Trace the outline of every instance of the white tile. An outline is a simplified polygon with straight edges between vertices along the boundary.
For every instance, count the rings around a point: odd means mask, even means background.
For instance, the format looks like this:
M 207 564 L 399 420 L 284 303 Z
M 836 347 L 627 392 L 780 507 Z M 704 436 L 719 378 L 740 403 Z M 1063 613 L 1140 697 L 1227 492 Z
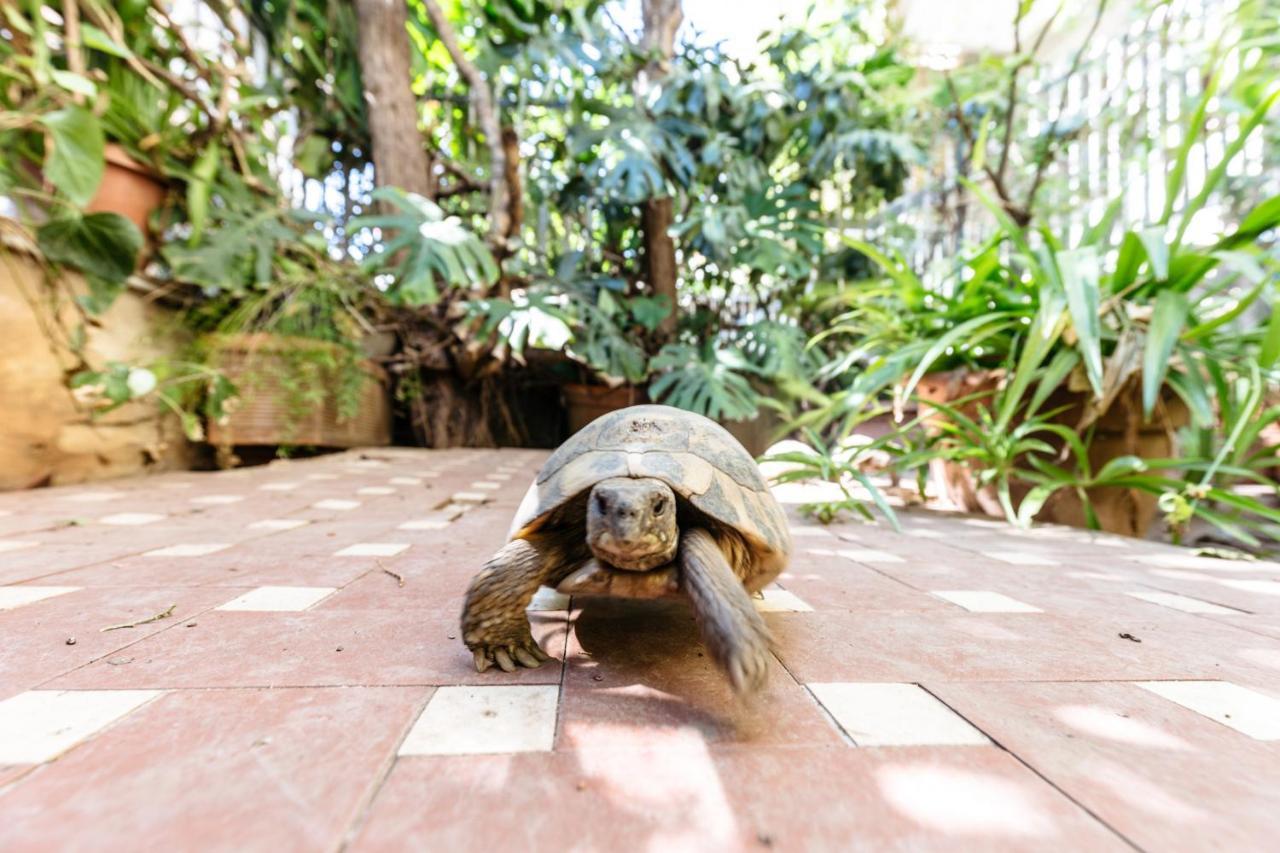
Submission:
M 986 557 L 1014 565 L 1035 566 L 1057 566 L 1059 562 L 1040 554 L 1008 550 L 982 551 Z
M 307 525 L 310 521 L 303 519 L 265 519 L 253 522 L 246 526 L 250 529 L 285 530 L 295 529 Z
M 51 760 L 162 693 L 156 690 L 86 690 L 82 691 L 27 691 L 0 702 L 0 765 L 36 764 Z
M 191 503 L 202 505 L 226 505 L 242 501 L 244 499 L 242 495 L 224 494 L 214 494 L 201 496 L 190 499 Z
M 1188 613 L 1217 614 L 1236 614 L 1243 612 L 1234 609 L 1221 606 L 1190 597 L 1171 593 L 1159 592 L 1126 592 L 1129 596 L 1173 609 Z
M 195 557 L 208 555 L 231 547 L 230 543 L 184 543 L 144 552 L 143 557 Z
M 370 486 L 357 489 L 357 494 L 362 495 L 378 496 L 385 495 L 394 494 L 396 489 L 389 487 Z
M 314 508 L 326 510 L 340 510 L 344 511 L 354 509 L 362 505 L 360 501 L 339 499 L 328 499 L 319 501 L 312 505 Z
M 67 495 L 63 498 L 69 501 L 89 503 L 112 501 L 120 498 L 124 496 L 124 492 L 114 491 L 104 491 L 102 492 L 84 492 Z
M 307 479 L 315 481 L 336 480 L 340 478 L 339 474 L 329 473 L 313 473 L 307 475 Z
M 215 608 L 224 611 L 287 612 L 294 612 L 306 610 L 335 592 L 336 588 L 322 587 L 262 586 L 252 590 Z
M 0 540 L 0 553 L 10 552 L 35 547 L 41 544 L 35 541 L 17 540 Z
M 559 688 L 555 685 L 501 685 L 497 686 L 445 686 L 437 689 L 400 747 L 399 755 L 446 755 L 551 751 L 554 739 Z
M 100 523 L 111 525 L 132 526 L 149 524 L 166 518 L 165 514 L 134 512 L 130 513 L 120 513 L 105 516 L 99 519 Z
M 65 586 L 2 586 L 0 590 L 0 611 L 8 610 L 67 593 L 77 591 L 81 587 Z
M 494 473 L 486 476 L 486 480 L 501 481 L 509 481 L 512 477 L 512 473 Z
M 491 496 L 483 493 L 473 492 L 467 492 L 458 492 L 452 495 L 451 500 L 457 503 L 483 503 L 491 500 Z
M 971 612 L 990 613 L 1039 613 L 1043 611 L 1033 606 L 996 592 L 979 590 L 953 590 L 951 591 L 931 591 L 932 595 L 957 605 Z
M 357 543 L 342 549 L 335 554 L 335 556 L 386 557 L 398 555 L 410 547 L 408 543 Z
M 417 477 L 407 477 L 401 476 L 399 477 L 392 477 L 388 482 L 393 485 L 416 486 L 422 485 L 422 479 Z
M 270 491 L 291 491 L 297 489 L 301 484 L 294 482 L 277 482 L 264 484 L 259 486 L 259 490 Z
M 1176 569 L 1162 569 L 1154 568 L 1147 570 L 1153 576 L 1179 580 L 1187 580 L 1199 582 L 1215 582 L 1220 579 L 1203 573 Z
M 540 587 L 526 609 L 530 611 L 559 611 L 568 609 L 570 600 L 568 596 L 546 587 Z
M 503 487 L 502 483 L 484 480 L 472 482 L 470 488 L 482 490 L 497 490 Z
M 901 563 L 906 561 L 901 557 L 885 551 L 869 548 L 847 548 L 836 551 L 839 556 L 852 561 L 857 561 L 883 563 Z
M 437 518 L 435 519 L 417 519 L 408 521 L 398 525 L 397 529 L 406 530 L 437 530 L 447 528 L 450 523 L 450 519 L 444 518 Z
M 1219 579 L 1218 584 L 1235 589 L 1266 595 L 1280 595 L 1280 582 L 1264 580 Z
M 1272 741 L 1280 740 L 1280 700 L 1232 683 L 1219 681 L 1155 681 L 1137 683 L 1138 686 L 1229 727 L 1256 740 Z
M 1071 571 L 1066 573 L 1066 576 L 1071 578 L 1114 582 L 1122 582 L 1128 580 L 1122 577 L 1099 572 L 1087 571 Z
M 812 612 L 813 608 L 793 593 L 784 589 L 774 587 L 770 587 L 760 591 L 763 597 L 752 600 L 756 609 L 761 612 Z
M 806 686 L 857 746 L 964 745 L 989 743 L 987 737 L 933 696 L 915 684 L 891 683 L 811 683 Z

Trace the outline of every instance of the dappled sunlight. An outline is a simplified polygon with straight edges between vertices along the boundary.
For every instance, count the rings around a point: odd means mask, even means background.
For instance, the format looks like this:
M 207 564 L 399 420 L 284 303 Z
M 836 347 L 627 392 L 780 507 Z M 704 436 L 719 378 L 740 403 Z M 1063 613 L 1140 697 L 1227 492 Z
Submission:
M 643 816 L 654 822 L 654 831 L 642 844 L 644 849 L 656 851 L 727 848 L 735 838 L 737 822 L 706 743 L 697 731 L 688 729 L 650 729 L 640 733 L 633 727 L 601 723 L 574 727 L 565 737 L 592 789 L 620 812 Z
M 1209 820 L 1211 814 L 1204 809 L 1173 794 L 1162 786 L 1125 765 L 1103 759 L 1091 758 L 1086 763 L 1086 774 L 1090 783 L 1104 790 L 1108 796 L 1143 814 L 1182 825 L 1191 825 Z
M 880 790 L 891 808 L 919 824 L 947 835 L 1029 839 L 1048 839 L 1055 835 L 1054 823 L 1039 798 L 1032 796 L 1023 787 L 995 774 L 956 769 L 933 764 L 888 764 L 876 771 L 876 779 Z
M 1192 750 L 1191 746 L 1181 738 L 1153 725 L 1124 715 L 1117 711 L 1097 705 L 1072 705 L 1055 708 L 1052 713 L 1058 720 L 1077 731 L 1103 739 L 1139 746 L 1171 750 Z

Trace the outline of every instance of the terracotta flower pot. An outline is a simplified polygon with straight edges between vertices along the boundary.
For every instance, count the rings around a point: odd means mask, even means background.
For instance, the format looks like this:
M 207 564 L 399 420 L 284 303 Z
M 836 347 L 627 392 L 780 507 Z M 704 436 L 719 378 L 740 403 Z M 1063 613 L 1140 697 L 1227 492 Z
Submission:
M 1174 432 L 1189 423 L 1189 412 L 1180 399 L 1167 391 L 1150 423 L 1142 423 L 1140 383 L 1131 382 L 1097 421 L 1089 449 L 1090 465 L 1095 472 L 1113 458 L 1132 454 L 1144 459 L 1168 458 L 1174 454 Z M 1104 531 L 1131 536 L 1144 537 L 1156 517 L 1157 497 L 1144 491 L 1115 487 L 1096 487 L 1085 491 Z M 999 371 L 959 370 L 926 374 L 916 388 L 927 429 L 946 418 L 945 414 L 928 408 L 928 402 L 949 403 L 976 394 L 995 391 L 1004 375 Z M 1004 515 L 993 485 L 980 486 L 973 470 L 966 463 L 934 460 L 929 471 L 952 503 L 968 512 L 980 512 L 997 518 Z M 1084 527 L 1087 522 L 1082 502 L 1073 490 L 1062 489 L 1050 498 L 1035 517 L 1038 521 Z M 1083 413 L 1088 396 L 1062 388 L 1050 395 L 1042 410 L 1065 409 L 1051 420 L 1074 429 Z M 1011 483 L 1011 495 L 1015 508 L 1031 489 L 1031 484 L 1015 481 Z M 959 412 L 971 418 L 984 398 L 959 405 Z M 1049 437 L 1047 443 L 1058 447 L 1062 443 Z
M 135 160 L 120 146 L 114 143 L 107 143 L 105 150 L 106 164 L 103 179 L 96 194 L 85 209 L 90 212 L 115 212 L 131 220 L 144 235 L 148 234 L 149 217 L 164 201 L 166 189 L 162 176 Z
M 566 383 L 562 389 L 568 417 L 570 434 L 575 433 L 600 416 L 633 405 L 649 402 L 643 390 L 629 385 L 624 385 L 614 388 L 601 385 L 590 385 L 575 383 Z

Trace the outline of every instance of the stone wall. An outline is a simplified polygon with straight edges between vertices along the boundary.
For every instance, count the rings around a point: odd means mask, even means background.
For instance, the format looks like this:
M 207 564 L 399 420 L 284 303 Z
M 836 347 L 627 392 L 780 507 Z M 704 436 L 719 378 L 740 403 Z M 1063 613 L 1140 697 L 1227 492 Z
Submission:
M 82 319 L 71 299 L 86 289 L 79 275 L 65 274 L 54 286 L 45 281 L 45 271 L 31 242 L 8 222 L 0 221 L 0 490 L 83 482 L 150 471 L 188 467 L 193 456 L 176 417 L 161 410 L 153 399 L 132 402 L 97 418 L 74 398 L 66 384 L 66 372 L 74 370 L 78 361 L 69 349 L 70 336 Z M 96 369 L 113 360 L 135 365 L 177 353 L 180 344 L 179 331 L 169 312 L 155 306 L 133 289 L 121 295 L 95 326 L 86 326 L 85 358 Z

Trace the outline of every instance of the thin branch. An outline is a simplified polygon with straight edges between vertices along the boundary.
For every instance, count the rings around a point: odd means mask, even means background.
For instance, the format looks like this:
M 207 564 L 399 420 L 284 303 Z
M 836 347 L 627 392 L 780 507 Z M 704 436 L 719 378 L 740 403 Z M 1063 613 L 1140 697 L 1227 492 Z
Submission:
M 1010 72 L 1009 90 L 1007 96 L 1007 109 L 1005 119 L 999 164 L 996 170 L 1003 180 L 1007 174 L 1007 167 L 1017 107 L 1019 79 L 1022 72 L 1034 59 L 1064 6 L 1060 3 L 1041 29 L 1034 41 L 1030 51 L 1025 57 L 1021 57 L 1021 38 L 1020 25 L 1022 17 L 1021 4 L 1015 12 L 1013 32 L 1014 40 L 1014 54 L 1020 58 Z
M 1070 89 L 1069 83 L 1078 71 L 1086 51 L 1090 46 L 1099 27 L 1109 0 L 1098 0 L 1094 16 L 1090 27 L 1074 56 L 1067 74 L 1062 79 L 1062 91 L 1057 111 L 1045 135 L 1046 145 L 1038 160 L 1032 183 L 1023 208 L 1030 212 L 1050 160 L 1050 147 L 1066 107 Z
M 500 123 L 495 109 L 492 91 L 478 68 L 466 57 L 451 26 L 436 0 L 423 0 L 423 6 L 441 42 L 445 47 L 462 77 L 467 81 L 476 115 L 490 154 L 489 241 L 500 249 L 506 243 L 509 215 L 509 190 L 506 180 L 506 165 Z
M 81 42 L 79 9 L 77 0 L 63 0 L 63 10 L 65 41 L 68 69 L 71 73 L 84 77 L 86 69 L 84 53 L 81 48 Z M 74 99 L 76 103 L 84 103 L 84 95 L 76 92 Z
M 1023 214 L 1017 207 L 1004 182 L 1002 175 L 990 166 L 984 157 L 983 171 L 990 181 L 1002 205 L 1015 221 L 1020 221 Z M 944 79 L 953 102 L 953 114 L 972 153 L 976 143 L 976 136 L 964 115 L 962 103 L 959 94 L 949 73 L 944 72 Z

